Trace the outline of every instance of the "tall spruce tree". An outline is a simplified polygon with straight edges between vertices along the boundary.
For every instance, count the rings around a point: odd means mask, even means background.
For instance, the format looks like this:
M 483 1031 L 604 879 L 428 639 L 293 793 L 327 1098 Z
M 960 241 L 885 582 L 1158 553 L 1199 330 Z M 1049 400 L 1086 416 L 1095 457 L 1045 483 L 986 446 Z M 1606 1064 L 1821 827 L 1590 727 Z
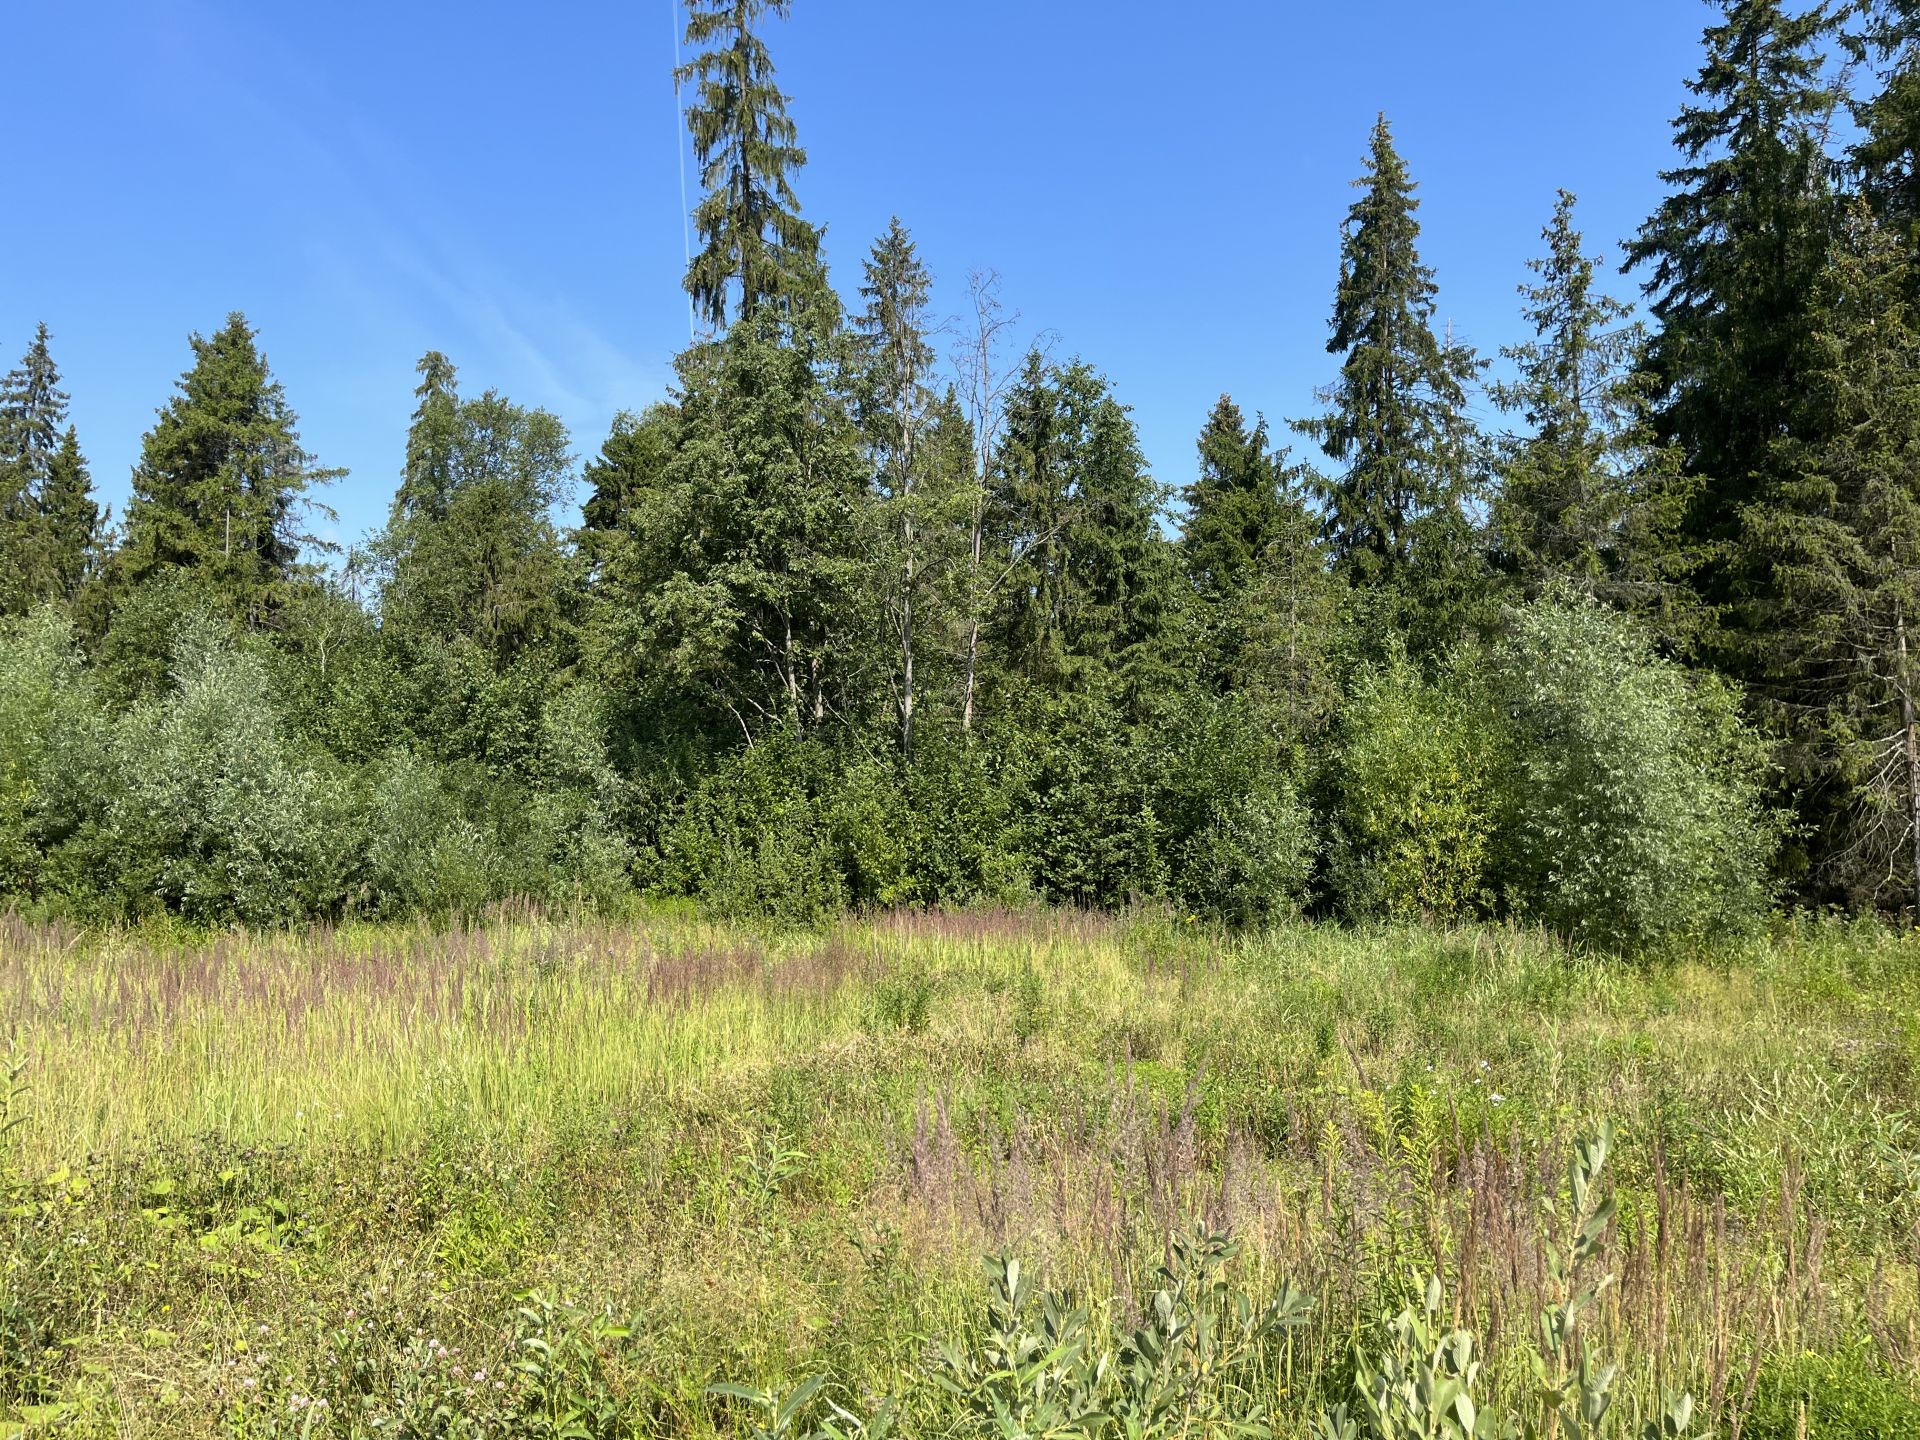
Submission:
M 1920 917 L 1920 601 L 1920 327 L 1915 321 L 1914 256 L 1902 231 L 1858 203 L 1851 207 L 1818 296 L 1821 314 L 1804 380 L 1826 420 L 1818 437 L 1781 440 L 1773 463 L 1781 474 L 1765 506 L 1752 507 L 1743 539 L 1760 583 L 1749 605 L 1759 703 L 1782 745 L 1783 768 L 1803 824 L 1788 856 L 1803 895 L 1858 904 L 1905 898 Z
M 768 14 L 786 18 L 791 0 L 690 0 L 685 40 L 700 52 L 677 72 L 676 82 L 694 84 L 694 99 L 685 112 L 706 193 L 692 215 L 701 243 L 684 281 L 697 311 L 712 328 L 724 328 L 730 316 L 747 319 L 768 306 L 791 314 L 828 299 L 820 264 L 820 230 L 802 218 L 790 176 L 808 161 L 787 110 L 788 97 L 776 86 L 770 54 L 756 27 Z
M 1416 189 L 1382 114 L 1373 131 L 1365 175 L 1354 184 L 1362 192 L 1343 225 L 1340 270 L 1327 349 L 1342 358 L 1340 378 L 1322 394 L 1326 414 L 1295 422 L 1295 429 L 1317 441 L 1340 470 L 1322 486 L 1325 536 L 1337 567 L 1354 584 L 1377 590 L 1406 617 L 1420 611 L 1444 633 L 1473 561 L 1474 440 L 1465 409 L 1469 385 L 1481 367 L 1468 349 L 1434 333 L 1435 273 L 1420 260 Z
M 927 566 L 923 551 L 927 520 L 923 512 L 921 441 L 931 422 L 935 398 L 926 381 L 936 358 L 928 338 L 931 279 L 897 215 L 868 257 L 860 293 L 867 303 L 854 322 L 862 362 L 861 419 L 875 458 L 876 478 L 890 512 L 889 540 L 897 544 L 896 571 L 899 581 L 888 608 L 898 649 L 897 702 L 901 751 L 911 759 L 918 692 L 916 672 L 916 612 Z
M 1807 386 L 1833 212 L 1819 130 L 1835 103 L 1816 48 L 1829 23 L 1823 7 L 1792 15 L 1779 0 L 1718 0 L 1724 18 L 1705 31 L 1706 61 L 1688 88 L 1695 97 L 1674 121 L 1674 138 L 1684 163 L 1663 176 L 1671 190 L 1628 248 L 1627 267 L 1647 267 L 1646 288 L 1658 325 L 1646 354 L 1655 437 L 1674 448 L 1685 473 L 1698 477 L 1679 537 L 1697 556 L 1694 585 L 1723 623 L 1706 643 L 1717 663 L 1745 678 L 1752 658 L 1745 655 L 1762 558 L 1740 542 L 1745 519 L 1768 500 L 1783 439 L 1811 440 L 1818 417 Z
M 0 614 L 19 612 L 52 592 L 49 545 L 43 509 L 44 494 L 60 451 L 69 402 L 50 352 L 48 327 L 41 322 L 20 364 L 0 378 Z
M 1644 340 L 1640 327 L 1627 323 L 1633 307 L 1594 288 L 1599 260 L 1584 254 L 1584 240 L 1574 223 L 1575 196 L 1562 190 L 1544 236 L 1548 254 L 1530 263 L 1538 282 L 1519 287 L 1533 339 L 1501 350 L 1518 372 L 1517 380 L 1488 387 L 1496 406 L 1523 419 L 1527 431 L 1505 436 L 1500 445 L 1500 487 L 1494 503 L 1494 528 L 1500 559 L 1532 591 L 1558 576 L 1593 595 L 1627 570 L 1622 533 L 1632 496 L 1635 429 L 1640 389 L 1634 374 Z
M 1854 104 L 1853 111 L 1860 133 L 1851 153 L 1863 190 L 1883 220 L 1910 237 L 1920 232 L 1920 0 L 1870 0 L 1859 8 L 1864 23 L 1847 37 L 1852 54 L 1877 76 L 1880 86 Z
M 257 346 L 257 335 L 238 311 L 212 337 L 191 336 L 195 360 L 144 441 L 127 513 L 125 541 L 114 562 L 119 583 L 136 585 L 170 572 L 182 572 L 249 626 L 267 622 L 288 584 L 302 575 L 301 548 L 319 543 L 301 527 L 310 489 L 346 474 L 344 470 L 319 468 L 299 443 L 296 417 Z

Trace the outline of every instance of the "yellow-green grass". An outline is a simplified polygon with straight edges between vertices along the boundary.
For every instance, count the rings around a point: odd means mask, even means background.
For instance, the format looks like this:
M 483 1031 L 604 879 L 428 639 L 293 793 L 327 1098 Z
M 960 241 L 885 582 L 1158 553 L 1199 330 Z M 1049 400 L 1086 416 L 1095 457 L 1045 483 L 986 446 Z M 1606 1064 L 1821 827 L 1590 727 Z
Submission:
M 1877 1383 L 1912 1388 L 1920 1237 L 1920 1141 L 1909 1118 L 1920 1060 L 1920 942 L 1875 927 L 1797 926 L 1737 952 L 1642 967 L 1576 956 L 1531 932 L 1291 928 L 1235 939 L 1163 916 L 974 913 L 851 920 L 823 933 L 758 934 L 667 911 L 615 923 L 509 913 L 463 929 L 371 927 L 274 935 L 165 937 L 0 922 L 0 1021 L 23 1068 L 4 1155 L 14 1194 L 0 1320 L 0 1404 L 88 1434 L 394 1433 L 401 1389 L 445 1382 L 434 1339 L 489 1376 L 462 1404 L 503 1435 L 529 1422 L 485 1417 L 515 1403 L 516 1296 L 532 1292 L 632 1321 L 633 1334 L 603 1346 L 625 1434 L 734 1434 L 743 1412 L 703 1392 L 720 1378 L 776 1388 L 820 1372 L 852 1409 L 894 1394 L 926 1434 L 958 1425 L 925 1381 L 930 1340 L 966 1334 L 980 1309 L 979 1255 L 1006 1246 L 1123 1327 L 1148 1289 L 1169 1231 L 1201 1218 L 1242 1237 L 1237 1276 L 1256 1294 L 1289 1276 L 1316 1298 L 1315 1319 L 1260 1381 L 1276 1431 L 1303 1434 L 1310 1412 L 1351 1383 L 1353 1343 L 1435 1269 L 1447 1279 L 1450 1315 L 1482 1333 L 1494 1397 L 1522 1395 L 1536 1311 L 1554 1291 L 1540 1264 L 1543 1211 L 1574 1137 L 1605 1117 L 1617 1124 L 1621 1211 L 1602 1260 L 1617 1276 L 1590 1325 L 1635 1400 L 1690 1386 L 1726 1426 L 1805 1352 L 1843 1355 Z M 307 1399 L 332 1396 L 319 1429 Z

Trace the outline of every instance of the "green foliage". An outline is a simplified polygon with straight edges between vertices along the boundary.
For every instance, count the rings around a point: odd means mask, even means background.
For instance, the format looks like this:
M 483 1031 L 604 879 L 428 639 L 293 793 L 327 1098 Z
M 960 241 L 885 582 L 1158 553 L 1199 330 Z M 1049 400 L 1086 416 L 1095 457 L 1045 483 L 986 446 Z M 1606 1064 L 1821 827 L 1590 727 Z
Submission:
M 1920 1399 L 1911 1382 L 1891 1374 L 1860 1347 L 1850 1347 L 1828 1354 L 1807 1353 L 1780 1357 L 1763 1364 L 1742 1434 L 1756 1440 L 1876 1440 L 1880 1437 L 1920 1433 Z
M 1328 879 L 1341 908 L 1350 918 L 1450 921 L 1468 917 L 1492 906 L 1491 872 L 1499 817 L 1498 778 L 1506 741 L 1464 669 L 1454 669 L 1439 679 L 1428 679 L 1404 656 L 1393 656 L 1383 665 L 1364 668 L 1356 678 L 1328 758 L 1325 781 L 1332 810 Z
M 1781 832 L 1762 804 L 1766 747 L 1740 720 L 1730 696 L 1714 683 L 1695 684 L 1680 667 L 1657 657 L 1635 624 L 1592 602 L 1563 591 L 1510 613 L 1507 634 L 1494 654 L 1492 680 L 1509 734 L 1503 822 L 1496 846 L 1501 879 L 1515 908 L 1578 942 L 1619 951 L 1750 929 L 1768 907 L 1766 867 Z

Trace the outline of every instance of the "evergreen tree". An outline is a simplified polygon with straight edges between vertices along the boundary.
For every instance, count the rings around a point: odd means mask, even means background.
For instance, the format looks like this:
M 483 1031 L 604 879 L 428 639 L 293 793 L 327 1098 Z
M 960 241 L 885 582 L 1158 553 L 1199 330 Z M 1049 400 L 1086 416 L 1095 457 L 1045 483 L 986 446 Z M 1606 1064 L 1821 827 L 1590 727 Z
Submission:
M 1784 476 L 1766 505 L 1753 507 L 1742 539 L 1760 582 L 1750 609 L 1756 697 L 1776 733 L 1785 736 L 1782 758 L 1803 826 L 1788 859 L 1804 894 L 1859 904 L 1905 895 L 1920 915 L 1920 722 L 1916 722 L 1920 602 L 1920 327 L 1916 326 L 1913 252 L 1899 230 L 1858 204 L 1851 209 L 1819 296 L 1821 318 L 1805 380 L 1826 421 L 1818 438 L 1781 441 L 1775 463 Z
M 775 85 L 773 63 L 756 27 L 767 13 L 785 18 L 791 0 L 691 0 L 685 42 L 702 50 L 676 73 L 677 83 L 695 83 L 695 98 L 686 113 L 706 194 L 693 213 L 701 244 L 684 281 L 699 314 L 714 328 L 726 326 L 729 304 L 736 304 L 735 318 L 749 318 L 769 303 L 789 313 L 827 298 L 819 260 L 820 231 L 802 218 L 790 176 L 808 160 L 787 110 L 788 97 Z
M 1853 57 L 1870 65 L 1882 81 L 1879 89 L 1852 107 L 1861 134 L 1851 154 L 1865 191 L 1879 216 L 1910 237 L 1920 230 L 1920 0 L 1872 0 L 1860 7 L 1866 23 L 1847 38 Z
M 1180 546 L 1189 582 L 1202 600 L 1209 679 L 1223 693 L 1245 697 L 1292 735 L 1314 727 L 1327 712 L 1333 688 L 1328 654 L 1338 625 L 1337 598 L 1307 494 L 1308 477 L 1269 448 L 1263 417 L 1249 431 L 1239 407 L 1222 395 L 1199 438 L 1200 476 L 1187 490 L 1188 515 Z
M 1167 658 L 1162 644 L 1176 567 L 1158 524 L 1165 497 L 1147 472 L 1132 421 L 1098 374 L 1083 361 L 1055 368 L 1031 353 L 1007 400 L 1005 426 L 988 498 L 987 549 L 996 558 L 989 644 L 1006 680 L 1043 690 L 1103 688 L 1108 680 L 1134 705 L 1142 704 L 1160 679 Z
M 936 358 L 928 341 L 931 280 L 898 216 L 867 258 L 861 294 L 868 303 L 854 323 L 863 367 L 861 418 L 876 459 L 876 476 L 894 521 L 888 539 L 897 543 L 898 588 L 888 609 L 898 649 L 897 705 L 902 753 L 911 758 L 916 704 L 916 610 L 927 562 L 923 552 L 927 518 L 921 489 L 921 444 L 935 399 L 925 380 Z
M 550 512 L 571 493 L 571 460 L 567 432 L 559 420 L 544 410 L 528 410 L 491 391 L 474 400 L 459 400 L 455 368 L 439 352 L 431 352 L 418 364 L 423 380 L 407 446 L 407 463 L 387 531 L 375 548 L 386 572 L 381 593 L 383 628 L 395 638 L 446 645 L 465 640 L 479 648 L 499 671 L 526 648 L 556 635 L 566 559 Z
M 1447 639 L 1444 607 L 1456 603 L 1472 562 L 1473 437 L 1465 413 L 1467 388 L 1480 367 L 1467 349 L 1435 334 L 1432 325 L 1437 289 L 1432 270 L 1420 261 L 1416 190 L 1383 115 L 1374 128 L 1367 170 L 1343 228 L 1340 270 L 1327 349 L 1342 358 L 1340 378 L 1323 395 L 1327 413 L 1296 423 L 1342 470 L 1321 486 L 1325 535 L 1337 568 L 1354 584 L 1380 590 L 1387 603 L 1427 615 Z
M 1529 263 L 1539 282 L 1520 288 L 1534 339 L 1501 351 L 1517 368 L 1519 379 L 1488 389 L 1496 406 L 1521 416 L 1530 432 L 1506 437 L 1501 444 L 1501 486 L 1494 505 L 1494 527 L 1503 563 L 1536 592 L 1552 577 L 1564 577 L 1590 595 L 1623 571 L 1622 528 L 1631 499 L 1634 428 L 1638 390 L 1634 373 L 1643 340 L 1638 327 L 1626 323 L 1633 307 L 1594 289 L 1598 261 L 1583 253 L 1583 238 L 1574 223 L 1575 196 L 1563 190 L 1546 231 L 1547 256 Z
M 775 728 L 806 734 L 860 709 L 870 654 L 869 574 L 863 562 L 861 538 L 871 532 L 863 450 L 855 415 L 814 346 L 764 319 L 685 352 L 676 363 L 681 383 L 674 402 L 618 429 L 589 475 L 595 486 L 596 523 L 620 523 L 621 535 L 596 583 L 596 611 L 622 616 L 613 626 L 632 654 L 628 680 L 682 725 L 690 703 L 737 738 L 754 741 Z
M 318 542 L 299 528 L 308 489 L 340 477 L 345 471 L 320 469 L 300 446 L 295 415 L 256 344 L 256 334 L 237 311 L 212 338 L 190 337 L 196 359 L 146 438 L 134 476 L 124 544 L 114 562 L 120 584 L 137 585 L 175 571 L 187 575 L 250 625 L 264 623 L 288 583 L 301 574 L 300 548 Z
M 46 598 L 73 601 L 97 564 L 100 550 L 101 511 L 93 496 L 90 473 L 79 447 L 76 429 L 69 425 L 53 457 L 39 499 L 45 554 Z
M 1260 416 L 1250 431 L 1241 411 L 1228 395 L 1220 396 L 1198 440 L 1200 475 L 1186 490 L 1187 517 L 1182 536 L 1182 550 L 1189 579 L 1199 593 L 1218 598 L 1237 592 L 1254 578 L 1263 553 L 1282 522 L 1275 458 L 1270 454 L 1266 423 Z
M 1674 121 L 1675 142 L 1685 163 L 1663 176 L 1672 189 L 1628 249 L 1628 267 L 1649 267 L 1646 289 L 1659 325 L 1646 355 L 1655 438 L 1674 447 L 1685 473 L 1698 477 L 1679 537 L 1698 557 L 1694 582 L 1706 604 L 1721 613 L 1725 627 L 1708 645 L 1722 664 L 1742 673 L 1740 633 L 1753 623 L 1742 607 L 1754 596 L 1753 552 L 1739 544 L 1744 518 L 1767 499 L 1782 438 L 1811 439 L 1815 418 L 1807 385 L 1832 216 L 1817 128 L 1834 105 L 1814 47 L 1829 24 L 1821 8 L 1791 16 L 1779 0 L 1718 0 L 1725 18 L 1706 30 L 1707 60 L 1689 88 L 1695 98 Z
M 59 452 L 67 414 L 67 395 L 60 388 L 58 370 L 50 354 L 48 326 L 41 322 L 20 365 L 0 378 L 0 614 L 18 613 L 51 591 L 47 535 L 41 503 Z

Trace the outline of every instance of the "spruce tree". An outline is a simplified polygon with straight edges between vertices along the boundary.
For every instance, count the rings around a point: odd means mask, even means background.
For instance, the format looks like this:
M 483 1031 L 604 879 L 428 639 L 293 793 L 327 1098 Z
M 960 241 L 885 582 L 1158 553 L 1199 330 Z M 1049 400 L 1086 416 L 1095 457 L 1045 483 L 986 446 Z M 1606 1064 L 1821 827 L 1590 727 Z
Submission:
M 1223 394 L 1199 438 L 1200 476 L 1187 490 L 1188 514 L 1180 545 L 1188 579 L 1201 600 L 1206 669 L 1211 683 L 1223 693 L 1244 696 L 1290 735 L 1315 727 L 1328 711 L 1332 688 L 1330 652 L 1338 626 L 1339 605 L 1308 495 L 1309 476 L 1269 448 L 1264 417 L 1249 429 L 1238 406 Z
M 49 544 L 42 511 L 42 498 L 61 446 L 62 433 L 66 424 L 68 396 L 61 390 L 59 373 L 50 353 L 48 326 L 41 322 L 20 364 L 0 379 L 0 614 L 20 612 L 50 592 L 52 581 L 47 567 Z
M 1655 438 L 1673 447 L 1686 474 L 1698 477 L 1679 537 L 1697 556 L 1694 585 L 1725 623 L 1707 646 L 1719 663 L 1744 677 L 1743 634 L 1753 622 L 1744 610 L 1760 581 L 1750 566 L 1756 555 L 1740 541 L 1745 518 L 1767 502 L 1782 439 L 1814 439 L 1808 381 L 1832 208 L 1818 130 L 1835 102 L 1821 75 L 1816 45 L 1829 23 L 1822 8 L 1790 15 L 1780 0 L 1717 0 L 1725 17 L 1705 31 L 1707 58 L 1673 127 L 1683 164 L 1663 175 L 1671 191 L 1627 250 L 1627 268 L 1647 267 L 1645 286 L 1658 324 L 1646 360 Z
M 318 468 L 299 442 L 296 417 L 257 346 L 256 334 L 238 311 L 211 337 L 191 336 L 195 360 L 144 441 L 127 513 L 125 541 L 114 562 L 118 583 L 134 586 L 170 573 L 183 573 L 250 626 L 267 622 L 287 585 L 302 575 L 301 547 L 318 542 L 300 527 L 310 488 L 344 476 L 345 471 Z
M 405 469 L 388 528 L 374 546 L 382 570 L 381 611 L 384 631 L 397 641 L 447 646 L 463 641 L 477 648 L 498 672 L 535 643 L 556 639 L 564 557 L 551 511 L 571 494 L 571 459 L 566 427 L 546 410 L 528 410 L 491 391 L 472 401 L 458 399 L 456 369 L 440 352 L 429 352 L 416 367 L 423 378 L 408 439 Z
M 1920 325 L 1915 324 L 1915 259 L 1902 231 L 1857 203 L 1851 207 L 1818 296 L 1820 318 L 1805 376 L 1810 402 L 1823 413 L 1822 434 L 1779 441 L 1774 464 L 1781 475 L 1766 505 L 1753 508 L 1742 536 L 1744 558 L 1760 581 L 1748 606 L 1755 699 L 1775 733 L 1786 738 L 1780 755 L 1802 824 L 1789 852 L 1789 867 L 1807 898 L 1862 903 L 1904 898 L 1920 916 L 1920 718 L 1920 457 Z
M 930 421 L 934 397 L 926 381 L 936 358 L 928 340 L 931 279 L 897 215 L 868 258 L 861 290 L 867 306 L 854 322 L 863 367 L 861 417 L 876 459 L 876 477 L 891 514 L 889 540 L 897 542 L 898 587 L 889 607 L 898 648 L 897 703 L 901 751 L 911 759 L 918 690 L 916 672 L 916 618 L 926 561 L 922 552 L 927 525 L 921 489 L 921 441 Z
M 1865 24 L 1847 37 L 1853 56 L 1866 64 L 1879 79 L 1881 87 L 1852 107 L 1860 133 L 1851 153 L 1864 192 L 1882 219 L 1910 237 L 1920 232 L 1920 0 L 1872 0 L 1860 7 Z
M 1322 394 L 1327 413 L 1294 423 L 1297 430 L 1317 441 L 1340 470 L 1321 487 L 1325 534 L 1335 565 L 1353 584 L 1378 591 L 1404 618 L 1423 611 L 1442 640 L 1472 565 L 1473 434 L 1465 413 L 1468 386 L 1481 366 L 1466 348 L 1434 333 L 1436 286 L 1433 271 L 1420 261 L 1416 190 L 1382 114 L 1373 132 L 1365 176 L 1354 183 L 1361 193 L 1344 222 L 1339 276 L 1327 349 L 1342 358 L 1340 378 Z
M 788 97 L 775 85 L 771 57 L 756 27 L 768 13 L 786 18 L 791 0 L 690 0 L 685 40 L 700 52 L 677 72 L 677 83 L 694 83 L 694 99 L 686 111 L 705 195 L 692 215 L 701 243 L 684 280 L 698 313 L 716 330 L 728 324 L 730 304 L 735 318 L 752 317 L 768 306 L 790 314 L 827 299 L 819 258 L 820 232 L 802 217 L 790 176 L 808 161 L 787 111 Z
M 1557 576 L 1593 595 L 1625 571 L 1622 529 L 1631 503 L 1638 395 L 1635 370 L 1643 340 L 1639 327 L 1627 323 L 1633 307 L 1595 289 L 1598 260 L 1585 254 L 1583 238 L 1574 223 L 1575 196 L 1562 190 L 1544 237 L 1548 254 L 1530 263 L 1538 282 L 1519 288 L 1534 339 L 1501 350 L 1518 372 L 1517 380 L 1488 387 L 1495 405 L 1522 418 L 1528 430 L 1505 437 L 1500 446 L 1500 487 L 1493 506 L 1496 542 L 1503 565 L 1535 593 Z
M 52 458 L 39 498 L 44 554 L 43 572 L 46 598 L 72 602 L 99 560 L 101 511 L 93 496 L 90 474 L 78 442 L 77 432 L 70 424 L 62 436 L 60 446 Z
M 1198 441 L 1201 472 L 1185 493 L 1187 515 L 1182 537 L 1182 551 L 1189 580 L 1200 594 L 1220 599 L 1238 591 L 1254 578 L 1264 550 L 1282 521 L 1275 458 L 1270 454 L 1266 420 L 1259 416 L 1251 430 L 1231 397 L 1223 394 L 1210 414 Z

